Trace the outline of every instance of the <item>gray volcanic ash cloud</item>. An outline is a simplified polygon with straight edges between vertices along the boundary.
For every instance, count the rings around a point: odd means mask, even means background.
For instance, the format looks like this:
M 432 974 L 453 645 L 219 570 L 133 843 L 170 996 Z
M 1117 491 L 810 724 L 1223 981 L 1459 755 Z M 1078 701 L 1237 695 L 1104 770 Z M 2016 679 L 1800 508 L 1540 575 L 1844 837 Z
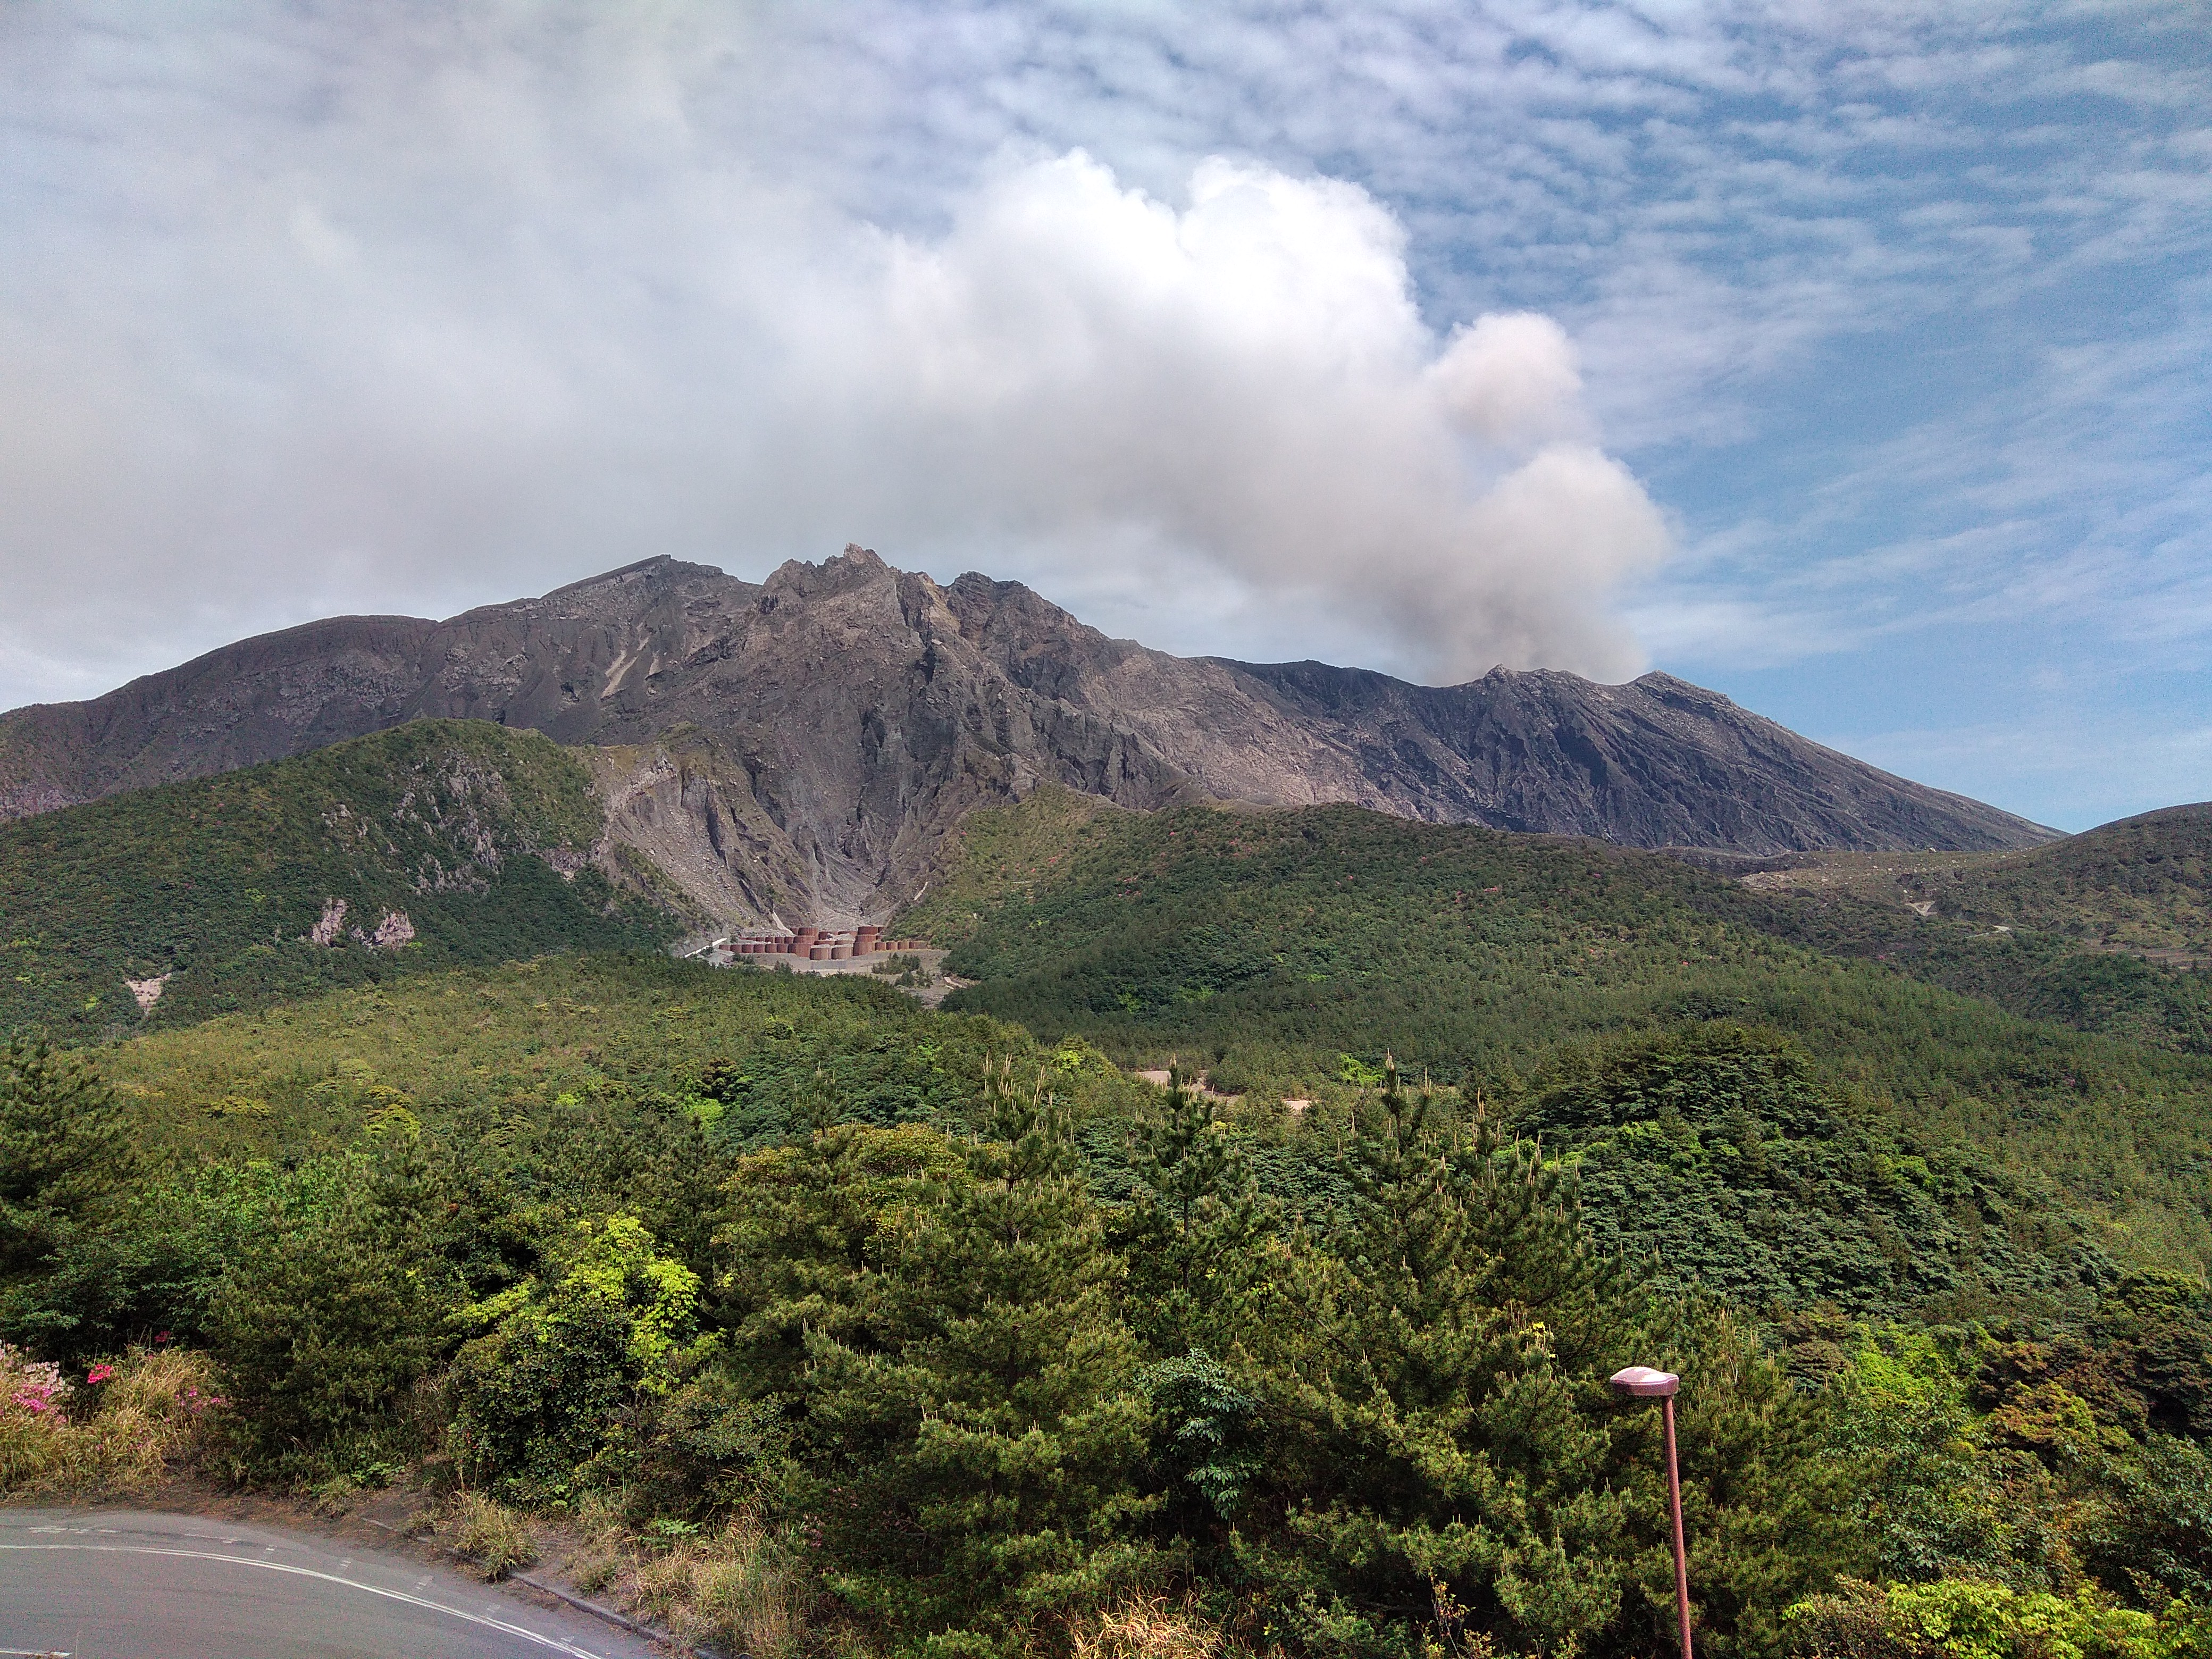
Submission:
M 106 58 L 67 30 L 21 30 L 0 53 L 0 82 L 23 125 L 4 198 L 18 252 L 0 276 L 0 703 L 82 693 L 242 632 L 339 609 L 438 611 L 530 590 L 662 550 L 751 573 L 860 539 L 908 566 L 1021 575 L 1094 619 L 1187 650 L 1263 643 L 1457 680 L 1501 661 L 1622 678 L 1643 662 L 1609 598 L 1666 555 L 1665 527 L 1636 480 L 1596 445 L 1570 340 L 1548 318 L 1517 313 L 1437 331 L 1415 305 L 1400 222 L 1355 185 L 1208 161 L 1171 202 L 1129 186 L 1086 155 L 1010 155 L 947 191 L 924 228 L 888 229 L 849 210 L 732 112 L 772 63 L 728 60 L 629 20 L 563 31 L 521 12 L 360 33 L 309 9 L 256 33 L 105 36 Z M 1168 638 L 1145 621 L 1173 607 L 1184 621 Z
M 1198 169 L 1180 210 L 1122 187 L 1100 165 L 1076 154 L 1006 171 L 963 205 L 948 235 L 926 245 L 890 239 L 829 293 L 787 360 L 803 366 L 780 395 L 801 417 L 772 442 L 773 471 L 812 514 L 857 509 L 886 535 L 940 543 L 985 530 L 997 542 L 1052 550 L 1037 562 L 1079 572 L 1095 558 L 1224 576 L 1267 604 L 1372 623 L 1427 674 L 1462 678 L 1501 660 L 1619 676 L 1638 663 L 1637 647 L 1604 609 L 1610 590 L 1663 555 L 1664 527 L 1635 480 L 1592 444 L 1570 341 L 1549 318 L 1489 315 L 1437 341 L 1413 305 L 1395 222 L 1354 187 L 1214 161 Z

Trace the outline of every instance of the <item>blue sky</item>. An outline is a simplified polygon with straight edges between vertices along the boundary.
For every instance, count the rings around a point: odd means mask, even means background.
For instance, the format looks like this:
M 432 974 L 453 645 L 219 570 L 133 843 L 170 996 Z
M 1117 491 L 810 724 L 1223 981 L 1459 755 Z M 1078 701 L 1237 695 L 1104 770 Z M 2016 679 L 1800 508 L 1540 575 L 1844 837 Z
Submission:
M 1107 630 L 1182 653 L 1351 659 L 1432 679 L 1538 662 L 1612 678 L 1662 666 L 1875 763 L 2069 829 L 2212 792 L 2212 37 L 2202 5 L 860 4 L 714 7 L 21 6 L 0 12 L 0 703 L 88 694 L 240 635 L 342 609 L 446 613 L 665 550 L 750 574 L 861 539 L 906 567 L 1022 576 Z

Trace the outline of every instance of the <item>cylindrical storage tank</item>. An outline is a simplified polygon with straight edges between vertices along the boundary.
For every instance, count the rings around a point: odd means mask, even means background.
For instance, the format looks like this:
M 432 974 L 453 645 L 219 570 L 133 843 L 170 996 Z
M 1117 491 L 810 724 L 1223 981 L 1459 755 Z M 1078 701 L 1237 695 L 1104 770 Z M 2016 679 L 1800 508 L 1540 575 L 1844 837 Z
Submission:
M 831 960 L 847 960 L 851 958 L 854 954 L 854 946 L 845 944 L 840 944 L 831 947 Z
M 809 946 L 807 954 L 810 960 L 817 961 L 825 961 L 830 959 L 830 952 L 834 947 L 824 945 L 816 944 Z

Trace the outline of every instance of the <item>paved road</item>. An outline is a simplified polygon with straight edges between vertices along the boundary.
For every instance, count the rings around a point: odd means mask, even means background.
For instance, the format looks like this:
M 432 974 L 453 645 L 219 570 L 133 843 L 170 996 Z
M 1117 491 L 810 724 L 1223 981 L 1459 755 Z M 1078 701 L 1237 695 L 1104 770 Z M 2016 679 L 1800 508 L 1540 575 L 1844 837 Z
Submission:
M 404 1558 L 253 1525 L 126 1510 L 0 1510 L 0 1655 L 68 1655 L 76 1659 L 646 1659 L 655 1650 L 642 1640 L 571 1608 L 544 1609 L 458 1574 Z

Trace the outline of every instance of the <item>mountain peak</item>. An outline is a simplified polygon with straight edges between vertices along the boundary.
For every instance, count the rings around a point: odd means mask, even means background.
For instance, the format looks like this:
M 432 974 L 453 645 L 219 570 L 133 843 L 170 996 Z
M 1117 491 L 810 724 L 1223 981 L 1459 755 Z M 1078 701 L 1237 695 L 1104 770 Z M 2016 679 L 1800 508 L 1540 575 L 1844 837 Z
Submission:
M 1710 692 L 1664 673 L 1607 687 L 1560 672 L 1498 670 L 1461 687 L 1421 687 L 1356 667 L 1181 659 L 1103 635 L 1024 585 L 967 572 L 944 589 L 856 544 L 818 563 L 788 561 L 760 586 L 659 555 L 530 599 L 443 621 L 338 619 L 247 641 L 90 702 L 0 714 L 0 817 L 294 754 L 423 716 L 487 720 L 627 756 L 603 785 L 637 837 L 674 837 L 653 854 L 711 908 L 854 915 L 906 896 L 931 867 L 945 836 L 973 805 L 1018 799 L 1046 781 L 1139 809 L 1206 796 L 1263 805 L 1342 801 L 1422 819 L 1763 854 L 1830 848 L 2024 848 L 2050 834 L 2009 814 L 1896 779 L 1806 741 Z

